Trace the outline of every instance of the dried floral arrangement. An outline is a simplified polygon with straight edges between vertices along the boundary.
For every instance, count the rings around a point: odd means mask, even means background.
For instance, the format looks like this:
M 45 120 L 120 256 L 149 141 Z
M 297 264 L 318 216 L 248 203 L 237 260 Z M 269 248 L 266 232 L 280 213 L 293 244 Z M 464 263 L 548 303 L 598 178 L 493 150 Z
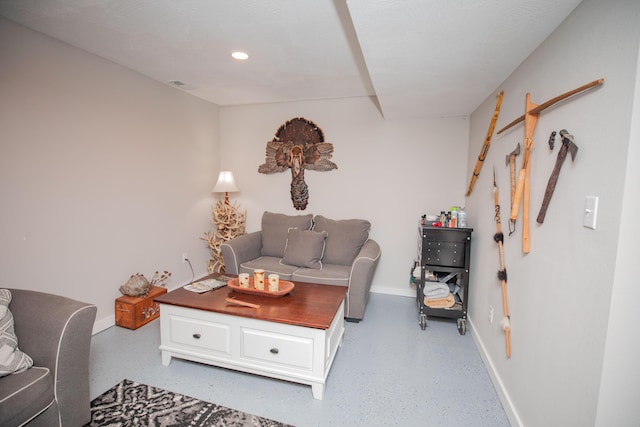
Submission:
M 142 273 L 137 273 L 131 276 L 124 285 L 120 286 L 119 290 L 123 295 L 136 297 L 141 296 L 146 297 L 148 294 L 152 286 L 166 286 L 166 282 L 171 276 L 171 272 L 166 271 L 166 270 L 161 273 L 157 270 L 149 281 Z
M 225 272 L 225 267 L 220 247 L 224 243 L 238 236 L 245 234 L 246 211 L 240 212 L 235 203 L 228 204 L 221 200 L 212 209 L 212 220 L 217 229 L 206 232 L 204 237 L 201 239 L 207 242 L 211 255 L 207 269 L 210 273 L 217 272 Z

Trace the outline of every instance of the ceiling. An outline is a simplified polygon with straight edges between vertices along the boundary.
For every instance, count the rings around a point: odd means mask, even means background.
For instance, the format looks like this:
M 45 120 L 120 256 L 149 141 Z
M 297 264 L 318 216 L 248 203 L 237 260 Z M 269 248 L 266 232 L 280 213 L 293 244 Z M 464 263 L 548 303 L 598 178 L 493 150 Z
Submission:
M 132 69 L 160 82 L 179 81 L 187 85 L 180 89 L 221 106 L 350 97 L 375 96 L 384 117 L 390 119 L 470 115 L 566 17 L 582 0 L 135 0 L 0 0 L 0 15 L 27 27 Z M 244 50 L 251 56 L 246 62 L 230 58 L 232 50 Z

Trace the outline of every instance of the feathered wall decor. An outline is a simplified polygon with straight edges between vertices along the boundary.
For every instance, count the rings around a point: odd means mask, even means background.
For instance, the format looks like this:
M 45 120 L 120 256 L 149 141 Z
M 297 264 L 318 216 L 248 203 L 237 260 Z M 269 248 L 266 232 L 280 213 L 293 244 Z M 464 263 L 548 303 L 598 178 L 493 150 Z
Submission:
M 306 209 L 308 202 L 308 187 L 304 179 L 304 173 L 305 169 L 320 171 L 329 171 L 337 168 L 336 164 L 330 160 L 333 153 L 333 144 L 324 142 L 323 131 L 311 121 L 303 118 L 294 118 L 281 125 L 272 141 L 267 142 L 265 163 L 259 166 L 258 172 L 268 174 L 290 170 L 292 175 L 291 190 L 291 196 L 294 207 L 298 210 Z

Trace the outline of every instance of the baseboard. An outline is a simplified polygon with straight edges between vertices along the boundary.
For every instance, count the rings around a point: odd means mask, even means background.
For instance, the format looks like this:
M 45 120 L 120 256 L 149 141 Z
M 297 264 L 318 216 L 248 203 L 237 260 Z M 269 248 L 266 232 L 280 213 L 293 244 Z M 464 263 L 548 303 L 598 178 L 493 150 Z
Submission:
M 115 325 L 115 314 L 103 318 L 95 321 L 94 325 L 93 326 L 92 335 L 94 335 Z
M 97 320 L 96 320 L 93 327 L 92 332 L 92 336 L 115 325 L 115 314 L 113 314 Z M 183 286 L 206 277 L 210 273 L 205 273 L 191 281 L 183 282 L 185 283 L 172 287 L 167 287 L 168 292 L 169 292 Z
M 393 287 L 383 287 L 377 286 L 371 288 L 370 292 L 375 293 L 385 294 L 392 295 L 409 297 L 416 298 L 416 291 L 414 287 L 413 289 L 409 288 L 401 289 Z
M 471 326 L 472 335 L 488 373 L 500 400 L 511 425 L 512 426 L 523 426 L 522 421 L 516 411 L 505 387 L 499 376 L 482 340 L 476 332 L 473 320 L 468 316 L 468 321 Z

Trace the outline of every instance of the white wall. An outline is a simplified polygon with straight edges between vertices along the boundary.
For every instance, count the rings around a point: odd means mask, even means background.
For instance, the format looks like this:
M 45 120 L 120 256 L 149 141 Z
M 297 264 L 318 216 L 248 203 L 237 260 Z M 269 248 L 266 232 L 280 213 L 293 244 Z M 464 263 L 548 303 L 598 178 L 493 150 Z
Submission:
M 191 280 L 191 270 L 181 262 L 181 252 L 188 252 L 197 275 L 205 273 L 208 256 L 206 245 L 199 239 L 209 227 L 210 207 L 215 201 L 211 193 L 218 171 L 218 110 L 216 106 L 149 79 L 132 71 L 0 18 L 0 196 L 2 203 L 0 218 L 0 286 L 47 291 L 98 304 L 97 329 L 114 323 L 114 300 L 120 295 L 118 288 L 133 274 L 139 272 L 150 278 L 156 270 L 170 270 L 173 274 L 169 288 Z
M 596 422 L 596 426 L 629 426 L 638 425 L 640 418 L 637 406 L 637 398 L 640 394 L 640 371 L 637 367 L 640 359 L 640 340 L 630 339 L 636 326 L 640 321 L 640 312 L 637 308 L 637 303 L 640 299 L 640 288 L 637 277 L 637 245 L 640 238 L 640 223 L 637 219 L 637 214 L 640 210 L 640 168 L 636 165 L 640 164 L 640 74 L 636 73 L 635 100 L 632 112 L 632 124 L 629 140 L 629 150 L 626 159 L 627 164 L 619 238 L 618 255 L 612 290 L 612 299 L 605 351 L 598 409 Z M 640 55 L 638 55 L 638 69 L 640 69 Z
M 317 101 L 282 103 L 220 108 L 222 168 L 232 170 L 242 191 L 230 197 L 248 212 L 247 231 L 259 230 L 262 213 L 266 210 L 290 214 L 315 213 L 336 219 L 363 218 L 372 222 L 371 235 L 382 247 L 382 255 L 372 286 L 373 291 L 416 296 L 409 284 L 409 275 L 417 247 L 417 227 L 421 214 L 436 212 L 463 203 L 465 180 L 464 171 L 468 133 L 468 118 L 447 118 L 427 120 L 384 121 L 372 99 L 365 97 Z M 325 172 L 305 171 L 305 178 L 309 188 L 309 205 L 305 211 L 295 211 L 289 194 L 291 178 L 290 171 L 269 175 L 257 173 L 258 166 L 265 162 L 265 146 L 282 124 L 295 117 L 302 117 L 312 121 L 323 130 L 326 142 L 334 143 L 333 161 L 339 166 L 337 170 Z
M 621 419 L 640 421 L 636 408 L 618 403 L 630 401 L 612 383 L 622 372 L 615 369 L 606 376 L 610 381 L 605 392 L 600 387 L 609 323 L 614 277 L 618 277 L 616 290 L 627 289 L 624 279 L 631 277 L 629 260 L 619 250 L 630 250 L 631 241 L 619 242 L 619 237 L 628 231 L 620 220 L 624 194 L 637 190 L 637 184 L 625 188 L 625 179 L 634 179 L 635 175 L 627 173 L 631 120 L 637 71 L 640 12 L 640 3 L 628 0 L 606 2 L 584 0 L 566 20 L 497 90 L 504 89 L 505 94 L 497 130 L 524 113 L 525 93 L 530 92 L 533 103 L 540 104 L 560 94 L 602 77 L 606 80 L 603 86 L 540 113 L 531 160 L 531 253 L 525 256 L 521 251 L 522 215 L 518 220 L 515 234 L 505 240 L 505 261 L 509 279 L 507 295 L 512 324 L 511 359 L 506 359 L 504 334 L 499 325 L 502 315 L 502 294 L 497 275 L 499 256 L 493 236 L 496 231 L 490 172 L 484 170 L 473 194 L 467 200 L 470 215 L 481 218 L 477 223 L 472 264 L 474 278 L 470 301 L 475 336 L 513 423 L 530 426 L 547 425 L 595 425 L 599 401 L 605 401 L 623 413 Z M 509 174 L 504 158 L 523 139 L 525 127 L 521 124 L 495 138 L 485 164 L 497 167 L 503 230 L 507 229 L 509 206 Z M 544 223 L 540 226 L 535 221 L 558 152 L 559 137 L 553 152 L 546 146 L 550 133 L 565 128 L 573 135 L 579 149 L 574 163 L 567 157 Z M 471 172 L 496 101 L 491 96 L 471 117 L 467 175 Z M 584 200 L 587 195 L 599 196 L 598 222 L 595 231 L 583 227 Z M 615 351 L 630 347 L 638 354 L 637 345 L 622 341 L 623 331 L 615 331 Z M 628 376 L 634 377 L 632 390 L 638 390 L 638 367 L 625 365 Z M 499 315 L 492 325 L 488 320 L 488 311 L 491 304 Z M 612 310 L 634 308 L 616 298 Z M 631 343 L 635 340 L 634 325 L 627 325 L 626 336 Z M 638 205 L 627 195 L 628 210 Z M 603 420 L 613 420 L 603 413 Z

